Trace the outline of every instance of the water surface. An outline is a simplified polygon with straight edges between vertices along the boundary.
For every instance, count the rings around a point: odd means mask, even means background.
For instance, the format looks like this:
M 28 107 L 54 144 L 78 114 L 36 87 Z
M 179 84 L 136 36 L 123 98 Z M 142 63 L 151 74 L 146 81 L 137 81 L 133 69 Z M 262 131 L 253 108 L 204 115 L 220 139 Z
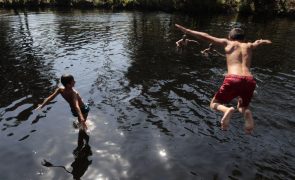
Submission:
M 73 179 L 73 176 L 85 179 L 295 179 L 294 103 L 295 89 L 295 54 L 294 50 L 295 32 L 295 22 L 287 19 L 265 19 L 258 17 L 243 18 L 232 16 L 192 17 L 154 12 L 150 13 L 143 12 L 66 11 L 17 12 L 0 10 L 0 54 L 1 85 L 0 112 L 1 140 L 0 149 L 0 179 Z M 266 37 L 274 42 L 271 46 L 259 48 L 254 54 L 252 71 L 257 81 L 257 88 L 251 105 L 254 115 L 256 127 L 253 136 L 245 135 L 243 129 L 244 121 L 241 115 L 236 112 L 233 116 L 229 131 L 221 131 L 219 122 L 222 115 L 209 109 L 210 101 L 222 82 L 226 70 L 224 58 L 220 57 L 206 58 L 200 55 L 200 51 L 209 45 L 203 41 L 200 46 L 191 46 L 180 52 L 175 50 L 175 42 L 183 35 L 174 27 L 175 23 L 198 29 L 219 37 L 226 37 L 229 30 L 234 26 L 243 27 L 247 33 L 247 40 L 252 41 Z M 86 102 L 90 103 L 91 110 L 88 117 L 89 131 L 89 146 L 78 149 L 79 132 L 71 126 L 74 119 L 66 102 L 59 96 L 40 112 L 33 109 L 59 85 L 59 77 L 65 73 L 72 73 L 76 81 L 76 88 Z M 65 166 L 70 173 L 61 168 L 49 168 L 41 165 L 43 159 L 55 165 Z

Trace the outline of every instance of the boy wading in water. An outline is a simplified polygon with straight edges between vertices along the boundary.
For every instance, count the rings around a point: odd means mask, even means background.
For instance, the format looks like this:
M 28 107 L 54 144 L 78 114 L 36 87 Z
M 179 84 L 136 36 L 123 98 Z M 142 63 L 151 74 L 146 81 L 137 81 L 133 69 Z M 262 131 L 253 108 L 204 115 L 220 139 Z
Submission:
M 201 44 L 199 42 L 195 40 L 187 39 L 187 36 L 184 34 L 181 39 L 176 42 L 177 47 L 182 48 L 182 47 L 186 47 L 187 45 L 191 43 L 195 43 L 199 45 Z
M 195 40 L 187 39 L 187 36 L 184 34 L 181 39 L 176 42 L 177 50 L 178 52 L 182 53 L 185 48 L 186 47 L 190 44 L 194 43 L 198 45 L 200 45 L 200 44 L 199 42 Z
M 83 129 L 87 129 L 86 120 L 90 109 L 88 105 L 85 104 L 77 91 L 73 88 L 75 84 L 74 76 L 66 74 L 61 76 L 61 82 L 64 87 L 60 87 L 56 89 L 54 93 L 44 100 L 42 104 L 37 107 L 36 109 L 42 109 L 45 105 L 51 101 L 59 94 L 63 95 L 62 96 L 69 104 L 73 115 L 78 118 L 79 124 L 80 122 L 83 128 Z
M 221 120 L 221 126 L 222 130 L 227 130 L 232 115 L 235 110 L 235 107 L 228 107 L 222 104 L 225 103 L 229 103 L 234 97 L 239 97 L 237 107 L 238 111 L 243 114 L 245 121 L 245 133 L 251 133 L 254 127 L 254 123 L 252 113 L 249 108 L 249 104 L 253 95 L 254 89 L 255 91 L 256 82 L 251 73 L 250 70 L 252 54 L 252 50 L 256 48 L 261 45 L 269 44 L 273 43 L 269 40 L 257 40 L 252 43 L 243 41 L 245 40 L 244 30 L 238 28 L 234 28 L 229 32 L 228 39 L 224 38 L 218 38 L 210 35 L 204 32 L 195 31 L 184 27 L 177 24 L 174 25 L 186 34 L 192 35 L 197 38 L 223 47 L 225 51 L 226 58 L 227 64 L 227 75 L 226 75 L 223 83 L 211 101 L 210 108 L 223 112 L 224 114 Z

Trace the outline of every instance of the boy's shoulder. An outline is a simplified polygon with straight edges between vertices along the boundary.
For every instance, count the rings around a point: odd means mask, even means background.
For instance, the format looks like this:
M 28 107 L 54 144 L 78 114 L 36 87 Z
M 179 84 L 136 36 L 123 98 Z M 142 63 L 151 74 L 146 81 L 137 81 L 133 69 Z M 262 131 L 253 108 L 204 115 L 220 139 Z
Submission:
M 66 89 L 63 87 L 59 87 L 58 86 L 57 91 L 62 92 Z
M 246 47 L 250 47 L 254 44 L 252 42 L 242 41 L 235 41 L 229 40 L 229 41 L 228 45 L 231 46 L 235 46 Z
M 59 87 L 58 90 L 60 94 L 67 95 L 74 94 L 77 92 L 73 89 L 68 89 L 64 87 Z

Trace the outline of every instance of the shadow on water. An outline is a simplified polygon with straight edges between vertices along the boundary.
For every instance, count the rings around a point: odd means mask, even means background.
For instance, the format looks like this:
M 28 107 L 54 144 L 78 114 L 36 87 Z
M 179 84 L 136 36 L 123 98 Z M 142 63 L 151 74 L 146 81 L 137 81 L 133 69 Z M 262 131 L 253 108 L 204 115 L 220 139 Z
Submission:
M 79 130 L 78 137 L 77 147 L 73 150 L 74 159 L 75 160 L 71 163 L 72 171 L 70 171 L 64 166 L 59 165 L 55 165 L 50 162 L 44 159 L 42 163 L 41 164 L 46 167 L 49 167 L 60 168 L 64 169 L 66 173 L 72 174 L 74 180 L 80 180 L 81 178 L 85 173 L 92 162 L 92 160 L 89 160 L 88 157 L 92 155 L 91 147 L 89 144 L 89 135 L 83 130 Z

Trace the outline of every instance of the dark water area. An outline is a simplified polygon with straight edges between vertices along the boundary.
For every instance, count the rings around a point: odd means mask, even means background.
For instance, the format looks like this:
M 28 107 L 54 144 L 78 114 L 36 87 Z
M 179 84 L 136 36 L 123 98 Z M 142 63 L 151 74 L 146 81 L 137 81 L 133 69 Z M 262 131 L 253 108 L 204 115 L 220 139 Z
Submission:
M 0 179 L 79 179 L 164 179 L 295 179 L 295 142 L 294 138 L 295 114 L 295 53 L 294 49 L 295 35 L 295 21 L 288 19 L 265 19 L 258 17 L 243 18 L 232 16 L 192 17 L 176 14 L 137 12 L 78 11 L 63 12 L 59 11 L 19 12 L 0 10 L 0 75 L 1 94 L 0 103 L 0 173 Z M 174 27 L 175 23 L 198 29 L 219 37 L 226 37 L 229 30 L 235 25 L 245 28 L 248 41 L 264 38 L 272 40 L 273 45 L 256 49 L 252 62 L 252 71 L 257 81 L 257 87 L 251 105 L 255 121 L 255 129 L 253 135 L 245 135 L 243 117 L 237 112 L 233 114 L 229 131 L 221 131 L 219 122 L 223 114 L 211 111 L 208 104 L 222 82 L 225 71 L 225 62 L 223 57 L 204 58 L 199 52 L 209 45 L 203 41 L 200 46 L 189 46 L 181 52 L 175 50 L 175 43 L 183 35 Z M 59 86 L 59 77 L 65 73 L 72 73 L 77 83 L 75 87 L 86 102 L 90 103 L 91 110 L 88 117 L 88 129 L 89 145 L 79 148 L 78 141 L 84 136 L 71 126 L 74 119 L 66 102 L 59 96 L 39 112 L 33 109 Z M 42 165 L 43 160 L 58 166 L 64 166 L 68 171 L 58 167 L 52 168 Z

